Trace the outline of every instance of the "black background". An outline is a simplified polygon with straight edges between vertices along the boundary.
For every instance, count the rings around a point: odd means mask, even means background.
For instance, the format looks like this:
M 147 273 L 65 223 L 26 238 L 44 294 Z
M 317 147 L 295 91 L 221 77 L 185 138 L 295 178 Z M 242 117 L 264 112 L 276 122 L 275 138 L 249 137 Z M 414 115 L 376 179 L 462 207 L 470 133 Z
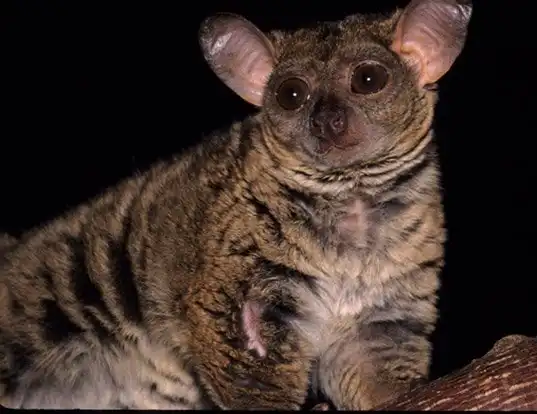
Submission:
M 50 219 L 136 171 L 195 142 L 202 134 L 240 118 L 254 110 L 219 82 L 202 59 L 197 42 L 197 29 L 202 19 L 217 10 L 241 13 L 263 29 L 293 27 L 316 20 L 333 20 L 354 12 L 387 10 L 406 1 L 368 1 L 332 0 L 328 2 L 220 1 L 213 5 L 202 1 L 183 3 L 176 1 L 2 1 L 0 5 L 0 178 L 0 229 L 16 234 Z M 441 151 L 449 241 L 440 302 L 441 317 L 434 339 L 435 346 L 433 376 L 442 375 L 484 354 L 499 337 L 513 333 L 537 335 L 537 306 L 534 301 L 535 253 L 534 234 L 535 204 L 530 197 L 536 158 L 533 151 L 537 114 L 534 110 L 535 88 L 536 21 L 529 2 L 476 1 L 466 49 L 441 84 L 441 99 L 438 107 L 437 134 Z

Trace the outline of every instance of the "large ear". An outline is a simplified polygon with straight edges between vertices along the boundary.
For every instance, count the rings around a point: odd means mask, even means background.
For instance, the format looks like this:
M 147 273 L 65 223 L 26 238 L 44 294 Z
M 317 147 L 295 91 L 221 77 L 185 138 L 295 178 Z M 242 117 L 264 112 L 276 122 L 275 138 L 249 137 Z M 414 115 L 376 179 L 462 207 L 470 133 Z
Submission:
M 417 70 L 420 86 L 434 84 L 448 71 L 462 50 L 467 34 L 468 26 L 472 12 L 472 5 L 471 0 L 412 0 L 402 13 L 398 21 L 392 46 L 392 50 L 399 54 L 407 63 Z
M 273 46 L 266 36 L 253 24 L 240 16 L 231 14 L 218 14 L 206 19 L 201 25 L 199 39 L 204 56 L 212 69 L 223 82 L 246 101 L 257 106 L 261 106 L 264 90 L 275 63 Z

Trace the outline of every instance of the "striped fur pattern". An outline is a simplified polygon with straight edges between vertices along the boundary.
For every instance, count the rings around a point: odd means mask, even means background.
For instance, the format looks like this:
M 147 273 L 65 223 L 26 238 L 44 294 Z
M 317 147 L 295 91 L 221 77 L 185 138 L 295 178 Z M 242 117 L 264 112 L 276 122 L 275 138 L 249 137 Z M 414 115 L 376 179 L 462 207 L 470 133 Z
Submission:
M 341 409 L 369 409 L 427 376 L 431 348 L 428 337 L 435 327 L 438 275 L 443 263 L 444 226 L 436 154 L 431 127 L 437 92 L 419 87 L 416 74 L 390 47 L 401 11 L 389 17 L 354 16 L 342 22 L 289 33 L 275 32 L 268 36 L 277 62 L 267 83 L 261 110 L 255 115 L 205 139 L 189 151 L 125 181 L 90 202 L 23 236 L 6 251 L 0 266 L 0 403 L 9 407 L 36 408 L 164 409 L 249 408 L 300 409 L 312 384 Z M 349 55 L 383 59 L 394 81 L 388 92 L 362 102 L 368 120 L 366 138 L 349 149 L 332 148 L 325 157 L 310 151 L 311 138 L 304 121 L 308 108 L 290 115 L 277 107 L 273 92 L 288 69 L 305 75 L 317 91 L 332 90 L 347 106 L 358 105 L 337 85 L 350 64 Z

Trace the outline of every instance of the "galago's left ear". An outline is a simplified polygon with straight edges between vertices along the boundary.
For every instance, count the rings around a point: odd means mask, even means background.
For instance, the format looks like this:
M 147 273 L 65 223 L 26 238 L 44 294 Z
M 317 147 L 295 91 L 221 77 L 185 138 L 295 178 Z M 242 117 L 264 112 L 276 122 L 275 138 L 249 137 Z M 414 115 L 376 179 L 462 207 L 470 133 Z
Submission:
M 463 48 L 467 36 L 468 26 L 472 12 L 472 5 L 470 0 L 412 0 L 402 13 L 398 21 L 392 45 L 392 49 L 411 67 L 416 70 L 420 86 L 424 86 L 436 83 L 451 67 Z

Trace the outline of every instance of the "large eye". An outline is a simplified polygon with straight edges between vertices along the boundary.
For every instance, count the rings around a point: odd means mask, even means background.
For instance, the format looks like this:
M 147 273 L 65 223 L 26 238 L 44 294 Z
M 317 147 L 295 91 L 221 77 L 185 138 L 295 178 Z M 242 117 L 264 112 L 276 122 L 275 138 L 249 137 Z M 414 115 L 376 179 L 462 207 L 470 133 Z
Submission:
M 281 83 L 276 92 L 276 98 L 279 105 L 286 110 L 296 110 L 306 103 L 310 96 L 310 91 L 306 82 L 298 78 L 289 78 Z
M 372 94 L 380 91 L 388 84 L 389 74 L 385 67 L 377 63 L 368 62 L 360 65 L 354 70 L 351 81 L 351 89 L 354 93 L 361 94 Z

